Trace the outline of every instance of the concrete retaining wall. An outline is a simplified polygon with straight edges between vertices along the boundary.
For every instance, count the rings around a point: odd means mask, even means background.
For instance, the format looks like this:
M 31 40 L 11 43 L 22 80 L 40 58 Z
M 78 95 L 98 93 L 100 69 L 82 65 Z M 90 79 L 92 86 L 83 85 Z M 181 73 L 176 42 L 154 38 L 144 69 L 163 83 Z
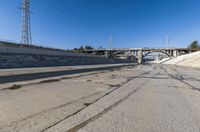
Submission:
M 119 60 L 115 60 L 104 57 L 86 54 L 74 53 L 67 52 L 63 50 L 46 48 L 34 46 L 29 46 L 25 45 L 23 46 L 16 44 L 8 43 L 4 42 L 0 42 L 0 68 L 14 68 L 35 67 L 44 67 L 57 66 L 78 65 L 82 65 L 103 64 L 109 64 L 125 62 L 127 61 Z
M 35 67 L 42 67 L 59 66 L 78 65 L 83 65 L 102 64 L 110 64 L 117 63 L 117 61 L 111 59 L 105 58 L 90 57 L 82 56 L 56 56 L 42 55 L 38 55 L 20 54 L 0 54 L 0 68 L 16 68 Z
M 0 42 L 0 53 L 13 54 L 25 54 L 42 55 L 58 55 L 58 56 L 60 55 L 65 56 L 63 55 L 70 56 L 87 56 L 94 57 L 94 55 L 87 54 L 75 53 L 67 52 L 63 50 L 47 48 L 40 47 L 36 46 L 22 45 L 6 42 Z M 95 57 L 97 57 L 96 55 Z

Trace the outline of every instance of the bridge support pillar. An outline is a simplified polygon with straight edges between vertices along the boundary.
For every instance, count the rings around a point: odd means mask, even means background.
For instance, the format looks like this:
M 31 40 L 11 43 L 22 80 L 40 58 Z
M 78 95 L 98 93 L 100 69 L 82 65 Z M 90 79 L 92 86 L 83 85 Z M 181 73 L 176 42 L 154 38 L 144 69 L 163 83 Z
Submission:
M 95 50 L 91 53 L 94 55 L 96 55 L 96 51 Z
M 173 57 L 178 57 L 180 55 L 180 51 L 178 50 L 174 50 L 173 55 Z
M 175 51 L 171 50 L 171 54 L 169 55 L 174 56 L 174 52 Z
M 173 53 L 173 57 L 177 57 L 178 54 L 176 49 L 175 51 L 174 49 Z
M 169 49 L 168 54 L 171 55 L 171 50 L 170 51 Z
M 105 56 L 107 57 L 111 57 L 111 55 L 110 51 L 105 51 Z
M 143 51 L 142 50 L 138 50 L 137 55 L 138 53 L 138 63 L 141 64 L 143 60 Z

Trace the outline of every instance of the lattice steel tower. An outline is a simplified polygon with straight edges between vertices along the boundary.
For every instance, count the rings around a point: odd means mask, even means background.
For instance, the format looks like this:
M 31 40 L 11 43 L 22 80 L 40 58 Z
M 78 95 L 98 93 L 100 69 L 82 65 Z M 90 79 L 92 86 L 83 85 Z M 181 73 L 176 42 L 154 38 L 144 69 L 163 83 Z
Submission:
M 112 49 L 113 41 L 113 36 L 111 34 L 109 40 L 110 49 Z
M 22 25 L 21 40 L 21 44 L 30 45 L 32 45 L 31 29 L 30 20 L 30 0 L 23 0 L 22 3 L 22 8 L 21 6 L 22 12 Z

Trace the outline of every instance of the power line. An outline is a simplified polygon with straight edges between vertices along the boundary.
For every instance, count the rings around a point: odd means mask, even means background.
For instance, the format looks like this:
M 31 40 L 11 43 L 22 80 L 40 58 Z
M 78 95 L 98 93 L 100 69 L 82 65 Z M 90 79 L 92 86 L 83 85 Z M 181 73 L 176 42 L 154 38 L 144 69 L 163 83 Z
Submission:
M 71 20 L 69 21 L 68 22 L 73 22 L 71 23 L 76 25 L 76 28 L 78 28 L 83 31 L 86 32 L 90 31 L 89 26 L 82 22 L 85 20 L 81 19 L 81 16 L 76 13 L 73 13 L 73 11 L 67 8 L 65 8 L 62 6 L 66 3 L 62 3 L 62 2 L 58 0 L 59 1 L 57 1 L 54 3 L 49 2 L 49 1 L 44 3 L 43 1 L 33 1 L 33 3 L 44 7 L 45 6 L 47 6 L 51 8 L 51 10 L 56 11 L 51 13 L 54 13 L 56 15 L 61 17 L 61 18 L 65 17 L 69 17 L 67 18 Z M 65 21 L 63 20 L 65 19 L 60 19 L 60 21 L 67 22 Z
M 48 17 L 57 16 L 61 17 L 60 18 L 59 21 L 63 23 L 70 23 L 74 25 L 75 25 L 76 28 L 85 33 L 89 36 L 93 37 L 93 38 L 98 36 L 97 32 L 95 32 L 91 30 L 90 25 L 86 24 L 86 19 L 77 12 L 73 10 L 68 8 L 69 7 L 63 7 L 64 4 L 67 4 L 62 1 L 59 0 L 54 3 L 50 1 L 31 1 L 31 4 L 40 8 L 43 8 L 49 12 L 50 12 Z M 63 30 L 64 30 L 68 29 L 64 27 L 64 25 L 63 24 Z M 67 17 L 68 21 L 62 18 Z
M 28 45 L 32 45 L 31 29 L 30 20 L 30 0 L 23 0 L 22 3 L 22 8 L 21 6 L 22 12 L 22 25 L 21 40 L 21 44 Z
M 87 35 L 93 37 L 93 38 L 99 36 L 96 34 L 98 33 L 91 30 L 89 25 L 85 23 L 86 21 L 86 19 L 73 10 L 70 9 L 66 7 L 64 7 L 62 6 L 66 3 L 64 3 L 61 1 L 59 0 L 54 3 L 53 3 L 49 1 L 32 1 L 32 3 L 38 5 L 36 6 L 44 7 L 42 8 L 48 7 L 48 9 L 52 9 L 48 11 L 52 11 L 51 13 L 55 15 L 60 16 L 61 19 L 58 19 L 61 21 L 65 23 L 66 23 L 66 20 L 61 18 L 66 17 L 69 19 L 68 23 L 70 23 L 77 26 L 75 27 L 77 28 L 83 32 L 87 33 Z

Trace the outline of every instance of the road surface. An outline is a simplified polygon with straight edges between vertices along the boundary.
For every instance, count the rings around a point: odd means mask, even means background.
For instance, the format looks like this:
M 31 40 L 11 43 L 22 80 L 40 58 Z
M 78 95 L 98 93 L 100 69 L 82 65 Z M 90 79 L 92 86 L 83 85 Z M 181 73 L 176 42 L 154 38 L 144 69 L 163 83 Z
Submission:
M 177 66 L 169 65 L 140 65 L 138 66 L 127 66 L 123 68 L 94 72 L 82 75 L 65 78 L 58 81 L 47 82 L 35 84 L 26 85 L 17 89 L 4 89 L 0 90 L 0 132 L 15 131 L 24 132 L 28 131 L 41 132 L 98 132 L 179 132 L 200 132 L 200 70 L 198 69 Z

